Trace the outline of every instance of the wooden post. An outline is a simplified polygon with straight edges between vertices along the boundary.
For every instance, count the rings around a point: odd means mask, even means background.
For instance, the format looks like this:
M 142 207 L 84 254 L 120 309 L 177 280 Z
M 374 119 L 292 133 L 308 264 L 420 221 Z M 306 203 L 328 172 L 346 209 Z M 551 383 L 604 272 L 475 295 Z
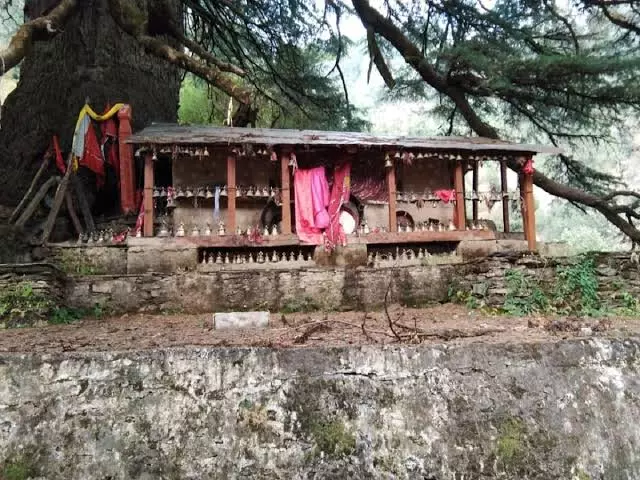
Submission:
M 464 179 L 463 166 L 461 161 L 457 161 L 455 165 L 454 178 L 454 187 L 456 195 L 456 202 L 455 206 L 456 212 L 456 222 L 457 220 L 456 228 L 459 230 L 466 230 L 466 218 L 464 192 Z
M 525 237 L 528 243 L 528 247 L 529 251 L 536 251 L 536 247 L 535 207 L 533 192 L 533 174 L 523 174 L 523 184 L 524 190 L 523 194 L 524 198 L 524 211 L 526 220 L 525 225 Z
M 289 160 L 289 155 L 281 155 L 281 178 L 282 224 L 281 226 L 282 234 L 292 234 L 291 213 L 291 204 L 290 183 Z
M 236 157 L 230 154 L 227 158 L 227 190 L 228 194 L 227 215 L 226 219 L 227 223 L 226 229 L 229 234 L 235 234 L 236 226 Z
M 130 105 L 125 105 L 118 113 L 119 126 L 118 130 L 120 173 L 119 185 L 120 201 L 122 213 L 127 214 L 135 213 L 139 210 L 139 205 L 135 205 L 135 187 L 133 150 L 132 145 L 127 144 L 126 141 L 132 134 L 131 119 L 132 114 Z
M 152 237 L 154 232 L 154 217 L 153 198 L 154 176 L 153 153 L 147 152 L 144 159 L 144 197 L 143 195 L 144 212 L 143 235 L 146 237 Z
M 505 161 L 501 161 L 500 164 L 501 188 L 502 200 L 503 224 L 505 233 L 510 233 L 509 207 L 508 189 L 507 170 L 507 166 Z
M 397 232 L 396 200 L 396 183 L 395 166 L 386 167 L 386 173 L 387 185 L 389 197 L 389 232 Z
M 472 194 L 478 194 L 479 176 L 479 166 L 477 161 L 474 161 L 472 167 L 473 167 L 472 174 Z M 476 223 L 478 222 L 479 208 L 479 199 L 472 199 L 472 212 L 473 222 Z
M 54 227 L 55 222 L 65 197 L 70 178 L 74 174 L 72 166 L 73 158 L 73 154 L 69 152 L 65 174 L 58 185 L 51 210 L 44 224 L 43 228 L 42 243 L 43 245 L 47 243 Z
M 27 191 L 19 204 L 12 213 L 8 221 L 9 224 L 13 223 L 13 222 L 18 216 L 24 206 L 26 205 L 38 182 L 45 171 L 49 164 L 49 158 L 46 154 L 40 167 L 32 181 Z

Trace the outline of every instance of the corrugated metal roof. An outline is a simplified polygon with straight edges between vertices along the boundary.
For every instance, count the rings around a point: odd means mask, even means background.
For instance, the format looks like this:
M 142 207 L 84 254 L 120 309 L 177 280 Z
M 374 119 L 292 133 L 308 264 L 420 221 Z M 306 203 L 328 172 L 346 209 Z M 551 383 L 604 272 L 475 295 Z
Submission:
M 273 146 L 282 145 L 299 145 L 325 147 L 350 146 L 394 148 L 480 152 L 529 153 L 546 153 L 553 154 L 562 153 L 561 149 L 549 146 L 518 144 L 479 137 L 455 137 L 451 136 L 431 137 L 415 137 L 384 135 L 375 135 L 370 133 L 280 129 L 198 126 L 184 126 L 172 124 L 154 124 L 131 136 L 127 142 L 132 144 L 143 145 L 233 145 L 252 144 Z

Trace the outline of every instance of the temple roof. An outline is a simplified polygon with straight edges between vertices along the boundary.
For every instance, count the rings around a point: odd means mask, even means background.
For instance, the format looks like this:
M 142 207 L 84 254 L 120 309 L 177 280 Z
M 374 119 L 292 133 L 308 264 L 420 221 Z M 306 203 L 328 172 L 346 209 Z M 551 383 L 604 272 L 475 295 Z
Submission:
M 438 151 L 453 151 L 483 153 L 524 154 L 544 153 L 549 154 L 563 153 L 561 149 L 552 146 L 520 144 L 480 137 L 459 137 L 451 136 L 429 137 L 416 137 L 385 135 L 377 135 L 369 133 L 282 129 L 199 126 L 185 126 L 173 124 L 154 124 L 134 134 L 126 142 L 138 145 L 234 145 L 251 144 L 273 146 L 294 145 L 324 147 L 357 146 L 365 148 L 395 148 Z

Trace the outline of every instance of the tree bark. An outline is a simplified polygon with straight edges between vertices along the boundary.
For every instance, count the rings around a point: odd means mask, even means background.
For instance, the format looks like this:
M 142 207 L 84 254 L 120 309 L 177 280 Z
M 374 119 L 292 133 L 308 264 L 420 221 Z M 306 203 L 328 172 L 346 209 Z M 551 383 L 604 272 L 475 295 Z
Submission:
M 125 102 L 132 105 L 133 129 L 139 129 L 153 122 L 176 122 L 180 84 L 180 72 L 177 67 L 146 53 L 143 48 L 120 29 L 110 15 L 108 0 L 82 0 L 61 28 L 62 32 L 47 41 L 36 40 L 28 45 L 28 52 L 22 64 L 18 86 L 7 99 L 3 108 L 0 132 L 0 203 L 14 205 L 19 201 L 37 169 L 39 160 L 50 144 L 53 135 L 58 133 L 64 153 L 69 151 L 78 114 L 86 99 L 97 112 L 103 110 L 107 103 Z M 178 19 L 181 11 L 178 0 L 172 0 Z M 143 5 L 147 0 L 130 0 Z

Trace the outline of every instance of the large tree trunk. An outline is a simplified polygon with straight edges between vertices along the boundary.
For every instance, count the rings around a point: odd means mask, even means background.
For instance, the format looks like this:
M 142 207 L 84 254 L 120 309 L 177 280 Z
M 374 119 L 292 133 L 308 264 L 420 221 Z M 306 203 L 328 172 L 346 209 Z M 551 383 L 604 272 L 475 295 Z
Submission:
M 138 129 L 154 121 L 171 122 L 176 121 L 180 86 L 180 72 L 176 67 L 145 53 L 138 43 L 119 29 L 109 14 L 108 0 L 83 0 L 69 21 L 62 28 L 63 32 L 51 40 L 35 42 L 22 64 L 20 79 L 16 90 L 7 98 L 2 112 L 0 134 L 0 204 L 14 205 L 20 200 L 51 141 L 52 134 L 59 135 L 63 151 L 69 150 L 78 113 L 87 98 L 94 109 L 100 112 L 108 103 L 125 102 L 132 105 L 134 129 Z M 148 0 L 133 0 L 140 4 L 146 4 Z M 177 15 L 179 2 L 175 1 Z

